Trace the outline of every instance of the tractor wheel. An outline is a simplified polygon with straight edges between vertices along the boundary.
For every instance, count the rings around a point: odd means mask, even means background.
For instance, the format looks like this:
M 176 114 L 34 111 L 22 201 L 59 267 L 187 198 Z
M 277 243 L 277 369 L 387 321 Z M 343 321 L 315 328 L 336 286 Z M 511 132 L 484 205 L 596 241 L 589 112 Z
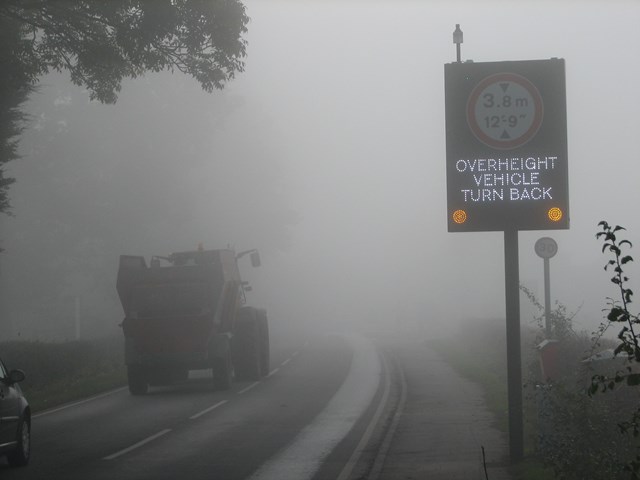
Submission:
M 142 367 L 130 365 L 127 370 L 128 372 L 128 380 L 129 390 L 132 395 L 145 395 L 148 390 L 148 381 L 147 376 L 145 371 Z
M 267 316 L 265 310 L 258 310 L 257 314 L 258 322 L 260 345 L 260 372 L 262 376 L 267 376 L 270 372 L 270 354 L 269 329 Z
M 261 354 L 260 333 L 259 324 L 255 309 L 251 308 L 242 308 L 240 311 L 236 320 L 236 326 L 234 334 L 234 354 L 237 374 L 239 379 L 256 381 L 261 378 Z
M 212 370 L 213 378 L 213 384 L 214 390 L 229 390 L 231 387 L 233 379 L 233 367 L 228 354 L 223 357 L 215 357 L 213 360 Z

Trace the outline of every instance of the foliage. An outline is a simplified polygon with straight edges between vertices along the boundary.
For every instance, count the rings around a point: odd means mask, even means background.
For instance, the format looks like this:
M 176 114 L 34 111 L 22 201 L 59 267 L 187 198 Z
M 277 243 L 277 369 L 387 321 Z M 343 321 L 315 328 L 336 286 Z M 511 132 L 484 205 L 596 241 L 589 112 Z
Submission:
M 122 337 L 118 336 L 98 340 L 55 343 L 15 341 L 0 343 L 0 355 L 9 369 L 19 368 L 26 372 L 26 378 L 21 386 L 33 410 L 38 411 L 66 402 L 98 393 L 124 384 L 126 380 Z
M 20 0 L 4 0 L 0 6 L 0 18 L 13 20 L 20 28 L 22 39 L 15 54 L 32 83 L 48 71 L 69 71 L 74 84 L 88 87 L 91 98 L 107 103 L 115 103 L 123 77 L 135 78 L 147 71 L 178 70 L 195 78 L 207 92 L 221 87 L 238 72 L 243 71 L 246 42 L 241 37 L 248 21 L 243 4 L 236 0 L 111 0 L 107 2 L 68 0 L 32 0 L 28 2 Z
M 620 323 L 622 327 L 618 334 L 619 343 L 613 352 L 616 356 L 620 355 L 632 362 L 640 362 L 640 348 L 639 341 L 636 331 L 639 327 L 640 319 L 638 315 L 630 312 L 629 305 L 632 301 L 633 291 L 628 287 L 629 277 L 624 273 L 623 266 L 633 261 L 632 256 L 623 254 L 623 249 L 632 247 L 631 241 L 624 239 L 619 239 L 615 234 L 626 229 L 620 226 L 611 227 L 606 221 L 602 221 L 598 224 L 602 229 L 595 236 L 604 239 L 602 251 L 611 253 L 614 257 L 605 264 L 605 270 L 613 269 L 614 274 L 610 281 L 618 287 L 620 300 L 608 297 L 608 307 L 605 311 L 607 323 L 605 325 Z M 599 375 L 594 375 L 589 391 L 590 395 L 600 391 L 604 392 L 615 389 L 618 384 L 624 383 L 629 386 L 635 386 L 640 385 L 640 373 L 635 372 L 630 363 L 624 370 L 618 371 L 613 376 Z
M 3 168 L 3 164 L 17 158 L 17 136 L 22 132 L 24 117 L 19 108 L 33 89 L 30 81 L 30 77 L 23 64 L 19 61 L 17 53 L 21 48 L 22 39 L 19 25 L 0 16 L 0 63 L 3 67 L 0 71 L 0 212 L 8 212 L 10 206 L 8 196 L 9 186 L 14 183 L 14 179 L 5 177 Z
M 640 432 L 640 410 L 637 406 L 637 392 L 629 388 L 615 388 L 621 385 L 634 386 L 638 381 L 637 342 L 638 317 L 628 310 L 634 293 L 628 286 L 629 279 L 622 269 L 633 259 L 623 251 L 631 246 L 631 242 L 617 238 L 622 227 L 611 227 L 602 221 L 602 232 L 597 236 L 605 239 L 603 250 L 614 255 L 605 268 L 614 270 L 612 281 L 620 291 L 620 301 L 609 299 L 608 323 L 620 323 L 624 326 L 618 337 L 620 343 L 613 349 L 618 357 L 600 361 L 584 361 L 585 354 L 593 353 L 594 343 L 601 347 L 608 347 L 609 341 L 602 336 L 609 325 L 603 325 L 592 339 L 586 332 L 574 330 L 574 313 L 569 313 L 565 306 L 558 303 L 550 316 L 555 338 L 561 341 L 557 361 L 562 367 L 559 377 L 546 384 L 540 384 L 539 362 L 535 348 L 524 349 L 525 354 L 530 353 L 523 363 L 528 369 L 524 376 L 527 380 L 524 406 L 525 420 L 525 432 L 531 429 L 536 433 L 536 455 L 552 470 L 557 478 L 566 480 L 639 478 L 640 458 L 638 451 Z M 441 346 L 438 350 L 453 358 L 454 364 L 468 364 L 463 370 L 486 387 L 490 385 L 477 371 L 488 353 L 475 352 L 474 347 L 484 342 L 476 342 L 477 331 L 472 333 L 474 340 L 470 344 L 459 336 L 454 345 Z M 544 336 L 544 308 L 529 289 L 522 286 L 522 290 L 539 312 L 534 318 L 538 327 L 525 341 L 535 347 Z M 490 350 L 501 351 L 502 339 L 491 344 Z M 597 391 L 608 391 L 607 395 L 587 395 Z M 530 330 L 524 329 L 525 337 Z
M 614 227 L 602 220 L 598 225 L 601 229 L 595 236 L 603 241 L 602 253 L 610 253 L 612 257 L 605 265 L 605 271 L 612 269 L 613 273 L 610 281 L 618 287 L 619 299 L 608 297 L 608 304 L 605 327 L 612 324 L 618 324 L 622 325 L 617 337 L 619 342 L 614 351 L 615 356 L 625 360 L 624 368 L 618 369 L 615 374 L 607 373 L 599 373 L 593 376 L 588 394 L 593 395 L 599 392 L 610 392 L 620 394 L 619 386 L 635 387 L 640 385 L 640 373 L 638 367 L 640 360 L 640 344 L 637 331 L 640 327 L 640 316 L 631 312 L 629 306 L 632 302 L 633 291 L 628 286 L 630 280 L 623 267 L 634 260 L 631 256 L 623 252 L 632 247 L 632 243 L 626 239 L 620 239 L 619 236 L 625 229 L 619 225 Z M 635 404 L 634 398 L 634 411 L 630 413 L 626 419 L 617 422 L 617 426 L 629 445 L 635 449 L 635 458 L 623 464 L 626 471 L 630 473 L 632 478 L 640 478 L 640 409 Z
M 552 335 L 556 340 L 562 341 L 574 337 L 578 335 L 573 328 L 573 320 L 580 310 L 580 308 L 573 312 L 569 313 L 566 306 L 556 300 L 555 308 L 551 310 L 548 321 L 550 322 Z M 538 315 L 534 316 L 534 320 L 538 328 L 539 334 L 537 338 L 542 339 L 545 331 L 545 308 L 539 301 L 531 290 L 524 285 L 520 285 L 520 289 L 527 297 L 532 304 L 538 311 Z
M 539 360 L 528 364 L 525 406 L 526 417 L 536 435 L 537 445 L 536 453 L 545 464 L 554 471 L 556 478 L 568 480 L 626 478 L 625 464 L 634 457 L 634 448 L 619 433 L 618 423 L 626 418 L 635 406 L 634 398 L 623 391 L 611 396 L 594 399 L 587 395 L 587 387 L 594 372 L 605 374 L 615 369 L 619 364 L 611 360 L 585 362 L 583 359 L 593 353 L 593 340 L 587 332 L 574 330 L 575 313 L 569 313 L 564 305 L 558 303 L 551 316 L 554 336 L 559 346 L 555 357 L 556 366 L 554 378 L 544 384 L 540 374 Z M 520 287 L 541 314 L 534 317 L 538 326 L 531 348 L 537 358 L 536 347 L 544 336 L 544 308 L 532 293 L 525 287 Z M 598 337 L 600 347 L 608 347 L 609 340 Z
M 11 191 L 16 217 L 0 217 L 0 229 L 7 254 L 3 255 L 0 282 L 0 324 L 24 339 L 57 340 L 74 337 L 74 302 L 79 296 L 82 337 L 110 335 L 122 319 L 122 310 L 115 289 L 118 255 L 128 253 L 150 256 L 195 247 L 201 240 L 207 249 L 234 243 L 239 250 L 256 246 L 266 256 L 287 246 L 291 223 L 289 193 L 280 163 L 279 133 L 252 104 L 238 104 L 237 97 L 223 93 L 207 94 L 185 76 L 160 73 L 138 81 L 126 81 L 118 104 L 107 107 L 86 100 L 86 94 L 57 76 L 47 79 L 48 84 L 24 106 L 38 121 L 21 136 L 21 150 L 30 161 L 16 162 L 12 170 L 20 184 Z
M 4 177 L 4 164 L 16 158 L 16 137 L 22 130 L 20 107 L 41 76 L 51 71 L 68 71 L 72 82 L 88 89 L 90 98 L 105 103 L 115 103 L 123 78 L 136 78 L 148 71 L 180 71 L 196 79 L 205 91 L 220 89 L 239 72 L 243 72 L 246 42 L 243 38 L 248 20 L 244 5 L 238 0 L 111 0 L 107 2 L 84 0 L 3 0 L 0 4 L 0 38 L 2 42 L 0 82 L 0 213 L 8 213 L 8 189 L 14 179 Z
M 633 291 L 626 286 L 630 278 L 624 274 L 623 265 L 633 261 L 631 255 L 623 255 L 623 248 L 632 248 L 631 241 L 624 239 L 620 240 L 616 237 L 616 233 L 625 229 L 621 226 L 611 227 L 606 221 L 602 221 L 598 224 L 603 229 L 595 236 L 599 238 L 604 237 L 603 252 L 608 251 L 613 254 L 614 258 L 609 260 L 605 266 L 605 271 L 612 267 L 615 275 L 611 278 L 611 282 L 617 285 L 620 293 L 620 302 L 610 297 L 607 321 L 612 322 L 622 323 L 623 327 L 618 336 L 621 342 L 615 351 L 616 355 L 623 352 L 636 361 L 640 363 L 640 350 L 639 341 L 634 329 L 640 324 L 640 318 L 630 312 L 628 307 L 632 300 Z
M 556 382 L 552 385 L 538 386 L 536 393 L 538 404 L 538 417 L 537 421 L 539 438 L 538 454 L 546 465 L 551 466 L 558 479 L 567 480 L 604 480 L 626 478 L 625 464 L 634 456 L 634 448 L 619 434 L 616 424 L 625 414 L 619 398 L 601 398 L 596 400 L 586 395 L 584 389 L 574 383 Z

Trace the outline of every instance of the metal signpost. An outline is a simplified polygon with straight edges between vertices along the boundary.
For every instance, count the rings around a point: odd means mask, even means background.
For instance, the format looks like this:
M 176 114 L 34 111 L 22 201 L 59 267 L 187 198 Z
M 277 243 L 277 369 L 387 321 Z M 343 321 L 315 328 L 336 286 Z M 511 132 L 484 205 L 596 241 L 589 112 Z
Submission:
M 554 239 L 547 237 L 542 237 L 535 242 L 534 249 L 536 254 L 543 259 L 544 279 L 545 314 L 545 330 L 547 339 L 551 339 L 552 334 L 551 329 L 550 314 L 551 310 L 550 305 L 550 282 L 549 259 L 556 255 L 558 247 Z
M 447 201 L 447 223 L 449 232 L 503 231 L 504 237 L 507 356 L 510 455 L 513 462 L 521 459 L 523 454 L 522 387 L 521 370 L 518 241 L 518 230 L 569 229 L 569 212 L 565 72 L 564 60 L 559 59 L 476 63 L 460 61 L 459 47 L 462 42 L 462 32 L 457 24 L 453 37 L 457 52 L 457 62 L 444 65 L 445 81 Z

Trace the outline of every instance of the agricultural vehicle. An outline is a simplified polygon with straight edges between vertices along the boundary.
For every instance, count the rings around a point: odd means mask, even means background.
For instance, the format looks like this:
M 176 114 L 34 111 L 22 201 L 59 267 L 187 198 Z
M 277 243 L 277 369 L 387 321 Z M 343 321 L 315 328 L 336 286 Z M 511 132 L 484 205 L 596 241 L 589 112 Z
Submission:
M 152 257 L 148 267 L 143 256 L 120 255 L 117 289 L 125 314 L 122 326 L 125 339 L 125 363 L 127 368 L 129 389 L 132 395 L 146 395 L 149 386 L 172 384 L 188 380 L 190 370 L 211 370 L 214 389 L 230 389 L 233 379 L 256 380 L 269 373 L 269 336 L 266 310 L 246 306 L 246 292 L 250 290 L 248 283 L 241 280 L 238 264 L 239 257 L 249 254 L 253 267 L 261 265 L 259 255 L 254 249 L 237 254 L 231 249 L 206 250 L 201 248 L 197 250 Z

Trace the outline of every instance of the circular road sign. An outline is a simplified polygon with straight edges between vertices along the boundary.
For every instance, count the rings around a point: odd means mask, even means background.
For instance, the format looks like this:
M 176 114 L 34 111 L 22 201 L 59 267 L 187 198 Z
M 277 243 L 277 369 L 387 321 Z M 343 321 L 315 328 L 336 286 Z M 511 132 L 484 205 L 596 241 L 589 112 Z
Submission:
M 543 114 L 543 101 L 538 89 L 527 79 L 520 75 L 512 73 L 498 73 L 485 78 L 472 91 L 467 103 L 467 122 L 471 130 L 478 140 L 490 147 L 503 150 L 516 148 L 524 144 L 534 137 L 542 124 Z
M 536 241 L 534 248 L 535 252 L 539 257 L 547 259 L 553 257 L 557 253 L 558 249 L 557 244 L 555 240 L 549 237 L 542 237 Z

